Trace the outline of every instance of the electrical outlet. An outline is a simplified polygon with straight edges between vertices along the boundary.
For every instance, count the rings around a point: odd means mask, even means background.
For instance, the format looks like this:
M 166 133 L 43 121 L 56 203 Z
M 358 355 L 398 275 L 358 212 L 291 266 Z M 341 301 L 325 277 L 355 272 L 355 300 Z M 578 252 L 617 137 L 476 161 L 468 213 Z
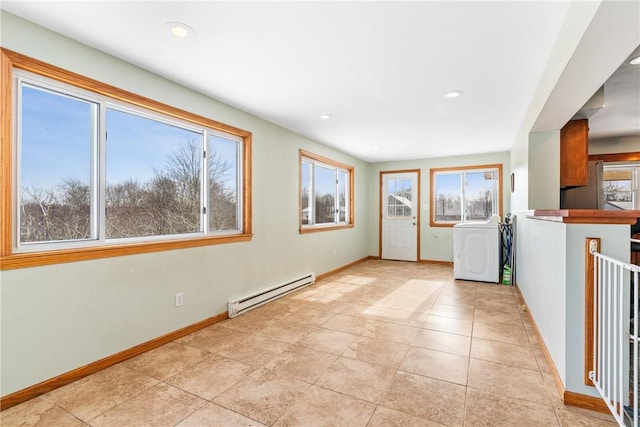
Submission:
M 332 257 L 335 258 L 336 256 L 336 250 L 334 250 L 336 249 L 332 250 Z
M 176 307 L 180 307 L 183 306 L 184 301 L 184 297 L 183 292 L 181 292 L 175 294 L 175 305 Z

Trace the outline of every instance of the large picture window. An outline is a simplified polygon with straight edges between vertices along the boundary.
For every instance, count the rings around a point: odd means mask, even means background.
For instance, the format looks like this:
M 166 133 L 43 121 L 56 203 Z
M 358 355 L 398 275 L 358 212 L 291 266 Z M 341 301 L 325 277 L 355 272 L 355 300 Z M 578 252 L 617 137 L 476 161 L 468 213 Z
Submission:
M 457 223 L 471 221 L 487 221 L 493 214 L 502 215 L 502 165 L 484 165 L 458 168 L 434 168 L 430 169 L 431 182 L 430 226 L 452 226 Z
M 353 167 L 301 150 L 300 155 L 300 229 L 301 233 L 349 227 L 353 227 Z
M 9 190 L 11 201 L 2 205 L 2 269 L 167 249 L 250 240 L 250 143 L 250 133 L 107 86 L 22 56 L 16 56 L 17 61 L 3 86 L 9 88 L 2 105 L 10 105 L 14 114 L 3 116 L 2 158 L 11 160 L 10 167 L 3 171 L 3 191 Z M 31 70 L 34 63 L 48 71 L 46 77 Z M 78 78 L 78 85 L 68 84 Z

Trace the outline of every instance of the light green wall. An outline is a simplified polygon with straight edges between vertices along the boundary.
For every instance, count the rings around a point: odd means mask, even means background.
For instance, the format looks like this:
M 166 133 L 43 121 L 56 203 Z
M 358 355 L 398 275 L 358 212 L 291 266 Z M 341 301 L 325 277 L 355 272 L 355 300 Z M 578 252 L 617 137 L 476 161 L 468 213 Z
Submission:
M 588 236 L 601 238 L 601 253 L 627 263 L 630 257 L 628 238 L 630 232 L 629 225 L 589 224 L 566 224 L 560 221 L 555 221 L 536 219 L 520 213 L 516 220 L 517 230 L 516 257 L 517 261 L 516 278 L 520 290 L 534 319 L 566 390 L 597 397 L 597 392 L 593 387 L 584 385 L 584 320 L 585 294 L 584 290 L 585 254 L 585 240 Z M 622 318 L 629 318 L 627 313 Z M 628 293 L 624 299 L 628 301 Z
M 496 153 L 451 157 L 376 163 L 371 165 L 369 169 L 369 183 L 368 204 L 371 214 L 369 218 L 369 254 L 373 256 L 379 256 L 379 227 L 378 223 L 380 198 L 379 175 L 380 171 L 388 171 L 414 169 L 420 169 L 421 173 L 420 192 L 420 256 L 421 260 L 452 261 L 453 255 L 453 227 L 430 227 L 429 222 L 430 188 L 430 168 L 457 167 L 490 164 L 503 164 L 503 216 L 510 212 L 509 206 L 510 186 L 509 180 L 510 174 L 510 156 L 508 152 Z
M 524 132 L 521 130 L 515 138 L 510 155 L 510 160 L 512 171 L 514 175 L 514 191 L 511 195 L 510 203 L 512 212 L 528 209 L 529 168 L 528 159 L 529 154 L 528 145 L 528 131 Z
M 516 268 L 515 275 L 518 286 L 534 319 L 562 382 L 566 385 L 566 371 L 567 305 L 565 284 L 567 279 L 567 226 L 563 222 L 534 219 L 526 215 L 518 214 L 515 221 L 516 227 Z
M 2 11 L 2 46 L 121 88 L 253 132 L 253 241 L 5 271 L 1 271 L 1 356 L 2 380 L 0 392 L 3 396 L 225 311 L 228 300 L 308 272 L 325 273 L 368 255 L 369 207 L 367 203 L 369 168 L 368 164 L 238 110 Z M 355 166 L 355 228 L 343 230 L 302 235 L 298 234 L 298 152 L 300 148 Z M 174 308 L 175 292 L 184 292 L 184 307 Z
M 636 152 L 640 151 L 640 136 L 625 136 L 627 137 L 612 138 L 593 140 L 589 141 L 588 151 L 590 155 L 620 153 Z
M 548 190 L 556 193 L 560 190 L 540 186 L 537 180 L 549 173 L 559 176 L 559 165 L 552 158 L 547 163 L 539 161 L 543 154 L 535 147 L 530 147 L 532 130 L 543 109 L 555 107 L 546 105 L 557 83 L 579 44 L 584 33 L 601 4 L 600 0 L 587 2 L 574 2 L 569 6 L 569 10 L 554 46 L 546 64 L 541 78 L 518 131 L 512 145 L 511 154 L 511 166 L 515 176 L 515 191 L 512 195 L 511 202 L 511 210 L 515 212 L 542 208 L 534 205 L 539 203 L 546 206 L 554 204 L 551 199 L 545 197 L 543 192 Z M 570 112 L 568 116 L 563 118 L 558 117 L 559 123 L 556 129 L 536 129 L 537 133 L 549 130 L 558 130 L 582 105 L 576 105 L 574 111 Z M 555 157 L 555 147 L 548 155 Z M 558 114 L 566 114 L 566 111 L 558 110 Z M 537 156 L 531 161 L 531 154 Z
M 528 163 L 529 169 L 536 172 L 535 177 L 528 178 L 528 209 L 559 209 L 560 205 L 560 133 L 558 129 L 550 131 L 533 133 L 529 134 L 528 155 Z

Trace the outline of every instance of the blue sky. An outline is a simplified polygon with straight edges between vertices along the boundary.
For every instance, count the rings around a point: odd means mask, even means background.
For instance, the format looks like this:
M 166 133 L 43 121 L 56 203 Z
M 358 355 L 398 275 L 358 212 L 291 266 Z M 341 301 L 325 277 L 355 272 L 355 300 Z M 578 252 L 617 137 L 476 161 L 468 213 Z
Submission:
M 411 190 L 411 179 L 389 179 L 387 185 L 388 186 L 387 190 L 388 194 L 395 194 L 407 192 Z
M 91 118 L 96 110 L 95 105 L 75 99 L 60 96 L 25 86 L 22 91 L 23 105 L 22 111 L 21 186 L 54 187 L 67 178 L 71 178 L 86 182 L 90 179 L 91 140 Z
M 336 189 L 336 169 L 330 169 L 317 164 L 315 164 L 315 184 L 316 186 L 315 191 L 317 197 L 326 194 L 335 195 Z M 304 161 L 302 169 L 302 177 L 303 187 L 308 189 L 310 177 L 310 165 L 312 164 Z
M 159 171 L 163 169 L 171 155 L 182 145 L 192 140 L 201 141 L 202 135 L 196 132 L 179 128 L 171 125 L 113 109 L 107 109 L 106 117 L 107 129 L 106 155 L 107 169 L 107 182 L 111 184 L 118 183 L 131 178 L 137 179 L 141 183 L 148 181 L 155 176 L 154 169 Z
M 316 186 L 315 190 L 317 196 L 328 194 L 331 195 L 335 195 L 336 191 L 336 169 L 329 169 L 316 164 L 315 169 L 315 182 Z
M 461 175 L 458 173 L 453 173 L 449 174 L 439 174 L 437 177 L 437 195 L 443 194 L 446 196 L 455 196 L 460 194 L 461 190 Z
M 227 163 L 229 169 L 226 173 L 226 183 L 228 188 L 235 188 L 236 186 L 235 180 L 237 175 L 237 163 L 235 160 L 238 154 L 239 144 L 236 142 L 213 134 L 209 139 L 209 153 L 218 153 Z
M 467 199 L 472 199 L 484 194 L 487 190 L 491 191 L 493 187 L 493 181 L 485 179 L 485 171 L 481 172 L 470 172 L 466 173 L 467 186 L 465 192 Z M 450 173 L 448 174 L 437 174 L 437 194 L 443 194 L 446 196 L 456 196 L 460 194 L 461 190 L 461 173 Z
M 90 183 L 92 146 L 95 137 L 92 122 L 97 122 L 98 106 L 87 101 L 55 94 L 25 85 L 22 89 L 21 162 L 21 187 L 32 186 L 54 190 L 66 179 L 74 179 Z M 145 182 L 155 175 L 154 170 L 163 170 L 170 155 L 190 140 L 200 142 L 203 134 L 114 109 L 107 108 L 106 119 L 108 136 L 106 147 L 107 182 L 116 183 L 131 179 Z M 228 172 L 229 184 L 235 185 L 237 142 L 213 135 L 210 140 L 213 149 L 222 155 L 231 167 Z
M 491 191 L 493 187 L 493 180 L 485 179 L 485 172 L 473 172 L 471 173 L 467 173 L 466 177 L 467 179 L 467 184 L 466 195 L 467 199 L 478 197 L 484 197 L 486 191 Z

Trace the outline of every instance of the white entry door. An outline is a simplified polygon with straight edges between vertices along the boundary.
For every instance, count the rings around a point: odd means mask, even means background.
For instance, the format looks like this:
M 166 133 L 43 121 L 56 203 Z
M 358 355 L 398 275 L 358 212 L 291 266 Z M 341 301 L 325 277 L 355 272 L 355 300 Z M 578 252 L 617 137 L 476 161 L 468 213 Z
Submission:
M 418 260 L 419 201 L 418 196 L 418 172 L 399 172 L 389 173 L 381 172 L 382 178 L 382 184 L 381 195 L 382 199 L 381 248 L 381 257 L 384 259 L 414 261 Z

